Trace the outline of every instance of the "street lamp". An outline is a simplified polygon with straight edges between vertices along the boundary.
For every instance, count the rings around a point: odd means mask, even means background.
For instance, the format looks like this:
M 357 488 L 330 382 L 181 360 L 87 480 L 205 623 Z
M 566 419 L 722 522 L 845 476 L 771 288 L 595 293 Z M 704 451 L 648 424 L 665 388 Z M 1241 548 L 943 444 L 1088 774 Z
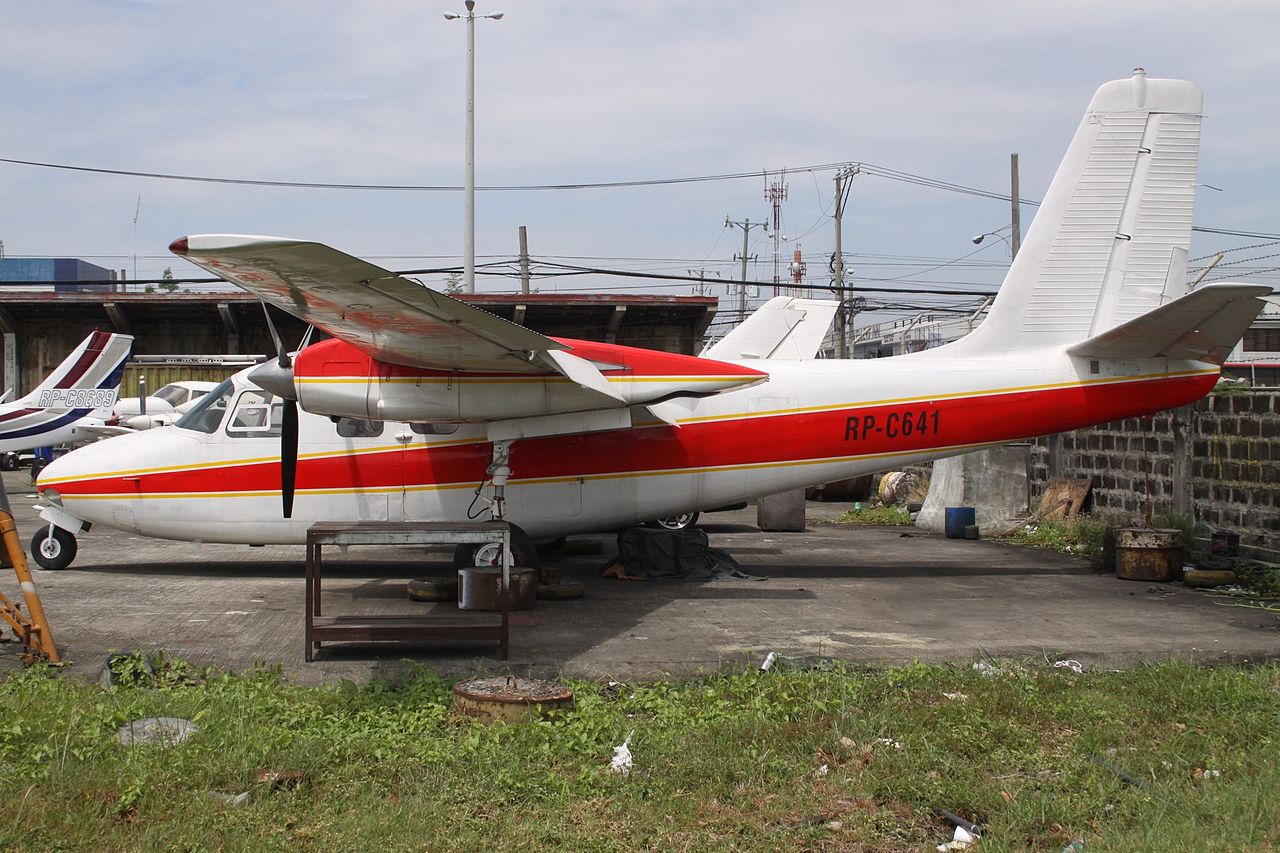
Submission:
M 443 13 L 446 20 L 466 19 L 467 25 L 466 119 L 464 199 L 464 260 L 463 291 L 467 293 L 475 293 L 475 219 L 474 210 L 475 188 L 474 163 L 474 22 L 477 17 L 499 20 L 504 16 L 502 12 L 479 15 L 474 13 L 475 0 L 465 0 L 466 14 L 450 12 Z
M 985 232 L 971 238 L 971 242 L 976 245 L 982 244 L 986 237 L 996 237 L 1005 243 L 1007 249 L 1012 257 L 1016 254 L 1009 238 L 999 232 L 1006 230 L 1011 227 L 1007 225 L 990 232 Z

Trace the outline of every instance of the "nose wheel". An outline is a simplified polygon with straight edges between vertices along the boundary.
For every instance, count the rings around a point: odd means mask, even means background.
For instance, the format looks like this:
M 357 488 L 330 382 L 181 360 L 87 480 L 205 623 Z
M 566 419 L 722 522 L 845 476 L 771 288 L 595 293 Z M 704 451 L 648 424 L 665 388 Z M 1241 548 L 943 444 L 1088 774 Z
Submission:
M 30 551 L 36 562 L 44 569 L 59 570 L 66 568 L 72 563 L 77 553 L 77 540 L 72 533 L 53 525 L 48 525 L 37 530 L 30 543 Z

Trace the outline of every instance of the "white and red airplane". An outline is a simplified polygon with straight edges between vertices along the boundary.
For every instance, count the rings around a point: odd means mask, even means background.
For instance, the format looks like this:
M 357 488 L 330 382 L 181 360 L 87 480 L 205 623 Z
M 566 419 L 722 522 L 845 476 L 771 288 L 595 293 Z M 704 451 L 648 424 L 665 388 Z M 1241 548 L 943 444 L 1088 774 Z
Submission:
M 1225 358 L 1261 308 L 1266 286 L 1224 283 L 1188 290 L 1186 273 L 1201 119 L 1201 91 L 1191 83 L 1136 74 L 1098 89 L 986 319 L 972 334 L 950 345 L 884 360 L 778 359 L 783 339 L 756 318 L 697 357 L 543 336 L 321 244 L 268 237 L 209 235 L 177 239 L 171 250 L 324 330 L 334 337 L 231 378 L 174 425 L 76 450 L 48 467 L 39 481 L 46 522 L 31 544 L 41 566 L 66 566 L 85 521 L 164 538 L 237 543 L 302 543 L 311 523 L 322 520 L 452 520 L 503 517 L 525 531 L 514 540 L 517 563 L 532 565 L 532 540 L 625 525 L 1186 404 L 1211 390 Z M 790 309 L 774 304 L 765 317 Z
M 9 471 L 16 466 L 16 452 L 42 447 L 48 447 L 126 431 L 109 425 L 124 369 L 133 341 L 132 336 L 96 331 L 91 333 L 60 363 L 38 387 L 21 399 L 0 406 L 0 461 Z

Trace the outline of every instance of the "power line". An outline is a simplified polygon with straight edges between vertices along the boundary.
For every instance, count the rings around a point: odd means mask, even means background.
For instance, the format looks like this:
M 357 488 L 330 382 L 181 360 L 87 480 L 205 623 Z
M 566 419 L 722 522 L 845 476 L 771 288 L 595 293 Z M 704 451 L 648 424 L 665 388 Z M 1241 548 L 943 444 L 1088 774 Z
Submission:
M 368 184 L 229 178 L 104 168 L 10 158 L 0 158 L 0 163 L 85 173 L 228 185 L 309 189 L 409 192 L 460 192 L 464 187 L 453 185 L 422 185 Z M 634 180 L 548 184 L 476 186 L 477 191 L 498 192 L 557 191 L 661 186 L 757 178 L 769 170 Z M 919 186 L 995 200 L 1011 201 L 1010 195 L 862 162 L 847 161 L 840 163 L 819 164 L 785 169 L 789 172 L 820 172 L 833 171 L 856 165 L 865 174 Z M 1265 240 L 1280 239 L 1280 235 L 1194 225 L 1192 230 L 1197 232 Z M 1022 205 L 1039 207 L 1039 201 L 1023 197 L 1019 200 Z
M 79 172 L 166 180 L 252 186 L 311 189 L 428 192 L 460 192 L 464 187 L 453 185 L 362 184 L 230 178 L 103 168 L 8 158 L 0 158 L 0 163 Z M 476 191 L 544 191 L 640 187 L 759 178 L 760 171 L 617 181 L 564 183 L 558 184 L 477 186 Z M 826 171 L 840 168 L 842 164 L 821 164 L 807 167 L 795 171 Z

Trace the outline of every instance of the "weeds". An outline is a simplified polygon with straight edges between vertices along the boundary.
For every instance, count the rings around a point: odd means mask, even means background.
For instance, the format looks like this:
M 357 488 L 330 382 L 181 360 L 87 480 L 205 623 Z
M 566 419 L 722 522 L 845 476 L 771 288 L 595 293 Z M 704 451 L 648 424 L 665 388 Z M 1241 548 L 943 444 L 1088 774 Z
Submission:
M 1017 544 L 1050 549 L 1061 553 L 1097 559 L 1101 557 L 1103 536 L 1107 525 L 1086 515 L 1077 515 L 1062 519 L 1043 519 L 1031 522 L 1015 529 L 1005 536 L 1005 540 Z
M 1164 513 L 1155 516 L 1152 523 L 1156 529 L 1180 530 L 1183 545 L 1189 552 L 1195 548 L 1197 541 L 1208 539 L 1208 530 L 1204 525 L 1200 524 L 1188 515 L 1179 513 Z
M 1280 596 L 1280 568 L 1248 560 L 1235 559 L 1233 569 L 1241 585 L 1263 596 Z
M 910 514 L 903 506 L 898 505 L 862 504 L 836 518 L 835 524 L 876 525 L 909 525 L 913 524 Z

